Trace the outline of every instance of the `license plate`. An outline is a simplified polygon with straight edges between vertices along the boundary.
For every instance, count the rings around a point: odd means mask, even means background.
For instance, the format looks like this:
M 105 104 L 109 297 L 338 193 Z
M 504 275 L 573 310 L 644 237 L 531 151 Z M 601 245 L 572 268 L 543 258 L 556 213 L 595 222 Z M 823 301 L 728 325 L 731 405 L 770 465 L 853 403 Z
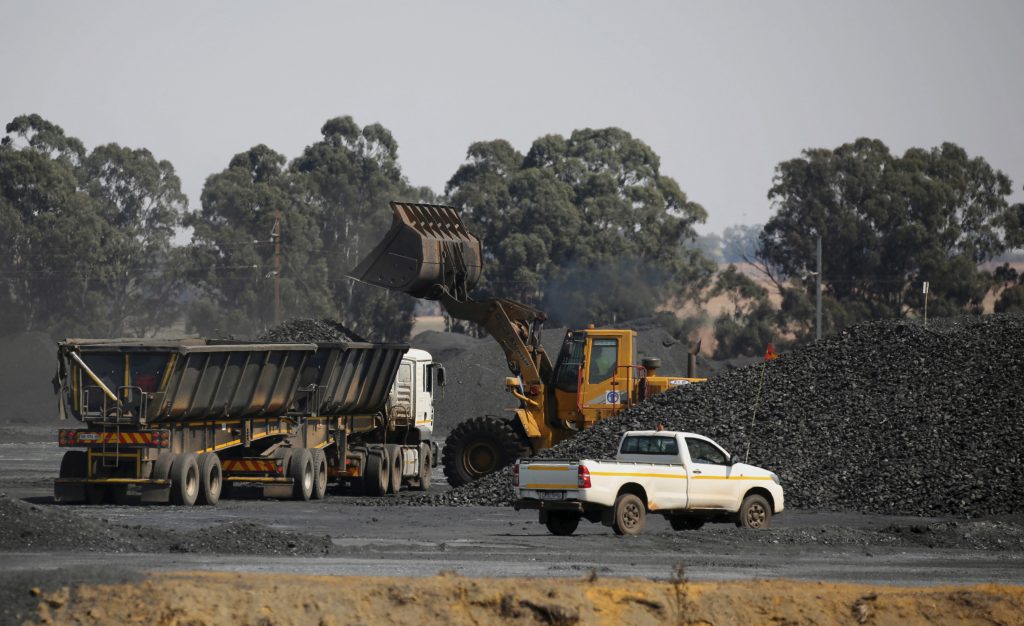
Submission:
M 565 491 L 539 491 L 540 499 L 545 500 L 563 500 L 565 496 Z
M 81 433 L 76 437 L 80 441 L 99 441 L 99 435 L 95 433 Z

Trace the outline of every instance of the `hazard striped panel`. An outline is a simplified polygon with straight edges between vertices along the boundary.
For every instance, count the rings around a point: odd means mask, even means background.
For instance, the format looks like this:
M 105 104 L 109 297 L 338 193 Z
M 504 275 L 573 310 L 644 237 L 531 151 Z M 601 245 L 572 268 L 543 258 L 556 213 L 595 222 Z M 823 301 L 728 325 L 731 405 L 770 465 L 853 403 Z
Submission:
M 225 473 L 271 473 L 278 474 L 282 473 L 281 467 L 277 459 L 251 458 L 247 459 L 231 459 L 222 461 L 222 468 Z
M 132 432 L 105 432 L 85 430 L 76 430 L 60 429 L 59 434 L 59 446 L 64 447 L 72 446 L 117 445 L 164 447 L 169 447 L 169 431 L 165 430 L 136 431 Z

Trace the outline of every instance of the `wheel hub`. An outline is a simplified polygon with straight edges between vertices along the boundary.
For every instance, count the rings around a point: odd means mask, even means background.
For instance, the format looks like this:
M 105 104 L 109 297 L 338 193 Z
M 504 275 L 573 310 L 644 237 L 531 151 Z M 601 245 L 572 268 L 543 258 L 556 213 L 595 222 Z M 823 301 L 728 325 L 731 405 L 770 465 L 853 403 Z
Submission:
M 497 451 L 490 445 L 486 443 L 476 443 L 466 447 L 463 457 L 464 464 L 469 473 L 476 476 L 482 476 L 492 472 L 496 469 Z

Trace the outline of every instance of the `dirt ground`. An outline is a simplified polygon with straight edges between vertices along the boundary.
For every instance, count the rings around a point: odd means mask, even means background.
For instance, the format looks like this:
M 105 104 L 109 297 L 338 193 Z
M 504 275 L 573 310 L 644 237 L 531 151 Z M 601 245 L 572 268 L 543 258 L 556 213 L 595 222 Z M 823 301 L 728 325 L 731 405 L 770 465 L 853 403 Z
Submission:
M 36 611 L 28 623 L 59 624 L 150 624 L 187 625 L 242 624 L 310 625 L 447 623 L 451 625 L 500 623 L 519 624 L 826 624 L 1024 624 L 1024 587 L 992 584 L 961 587 L 913 588 L 791 581 L 687 582 L 683 571 L 669 582 L 587 576 L 580 579 L 507 579 L 469 578 L 448 574 L 428 578 L 296 576 L 285 578 L 263 574 L 178 572 L 154 575 L 138 583 L 68 587 L 40 596 Z

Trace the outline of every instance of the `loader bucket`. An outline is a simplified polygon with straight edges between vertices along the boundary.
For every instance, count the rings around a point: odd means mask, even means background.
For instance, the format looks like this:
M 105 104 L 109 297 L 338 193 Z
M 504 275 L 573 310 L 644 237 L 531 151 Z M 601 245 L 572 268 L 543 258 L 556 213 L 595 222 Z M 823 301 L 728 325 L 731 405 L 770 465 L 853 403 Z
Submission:
M 448 206 L 392 202 L 393 218 L 392 226 L 384 238 L 349 275 L 360 281 L 390 289 L 408 293 L 416 297 L 436 300 L 445 296 L 465 302 L 468 293 L 476 284 L 482 272 L 482 253 L 480 240 L 468 231 L 455 209 Z

